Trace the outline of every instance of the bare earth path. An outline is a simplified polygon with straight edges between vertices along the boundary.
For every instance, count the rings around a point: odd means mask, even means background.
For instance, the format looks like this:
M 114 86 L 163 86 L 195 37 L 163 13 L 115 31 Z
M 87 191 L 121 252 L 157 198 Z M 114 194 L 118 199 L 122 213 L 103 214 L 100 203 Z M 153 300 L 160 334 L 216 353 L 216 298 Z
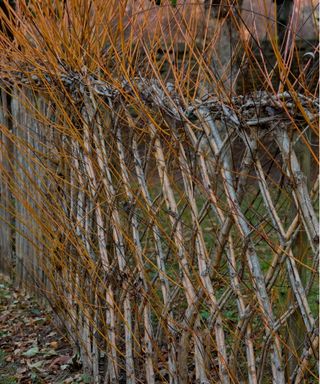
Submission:
M 25 384 L 56 383 L 92 383 L 91 378 L 81 372 L 78 360 L 66 338 L 53 326 L 50 320 L 50 311 L 41 308 L 33 298 L 14 288 L 0 276 L 0 384 L 16 384 L 21 383 Z

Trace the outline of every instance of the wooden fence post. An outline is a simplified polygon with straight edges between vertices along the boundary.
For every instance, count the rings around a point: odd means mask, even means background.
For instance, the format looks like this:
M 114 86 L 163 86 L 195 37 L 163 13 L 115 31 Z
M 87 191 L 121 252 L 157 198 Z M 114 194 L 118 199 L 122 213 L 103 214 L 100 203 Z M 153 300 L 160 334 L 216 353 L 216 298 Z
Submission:
M 0 229 L 0 271 L 6 275 L 12 277 L 13 271 L 14 241 L 14 233 L 13 229 L 14 225 L 14 215 L 12 214 L 14 209 L 14 204 L 10 189 L 10 176 L 12 172 L 11 166 L 13 146 L 9 136 L 12 132 L 11 105 L 11 90 L 4 87 L 0 92 L 1 93 L 0 108 L 0 123 L 4 128 L 4 130 L 0 129 L 0 218 L 1 222 Z

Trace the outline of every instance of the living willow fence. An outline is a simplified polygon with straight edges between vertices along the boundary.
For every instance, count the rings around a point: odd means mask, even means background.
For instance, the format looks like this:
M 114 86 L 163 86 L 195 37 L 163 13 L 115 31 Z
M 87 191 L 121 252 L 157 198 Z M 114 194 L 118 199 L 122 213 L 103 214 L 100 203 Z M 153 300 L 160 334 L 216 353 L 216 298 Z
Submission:
M 165 82 L 147 47 L 143 59 L 150 63 L 129 76 L 120 55 L 113 72 L 83 68 L 72 69 L 72 60 L 68 63 L 56 57 L 42 28 L 49 28 L 46 15 L 44 25 L 38 19 L 33 40 L 16 33 L 21 44 L 7 49 L 1 63 L 0 148 L 0 251 L 1 271 L 12 276 L 18 285 L 34 292 L 53 308 L 55 318 L 73 341 L 84 367 L 92 376 L 95 383 L 286 383 L 316 382 L 318 349 L 317 276 L 319 243 L 317 202 L 319 187 L 316 152 L 319 102 L 308 89 L 299 87 L 301 79 L 290 82 L 283 67 L 280 78 L 288 89 L 272 92 L 266 76 L 265 91 L 256 91 L 244 96 L 231 96 L 225 93 L 187 91 L 187 81 Z M 48 42 L 47 48 L 36 49 L 42 40 Z M 194 84 L 209 83 L 200 78 Z
M 316 118 L 317 102 L 301 97 L 294 101 L 288 92 L 272 97 L 265 93 L 232 99 L 232 107 L 214 97 L 198 100 L 184 108 L 171 86 L 164 90 L 154 81 L 141 78 L 121 83 L 122 93 L 86 74 L 74 73 L 55 80 L 46 75 L 47 82 L 59 81 L 65 93 L 60 100 L 63 110 L 70 108 L 68 116 L 59 114 L 59 105 L 40 92 L 34 93 L 27 85 L 36 79 L 22 79 L 10 98 L 3 92 L 1 111 L 1 206 L 4 223 L 1 227 L 1 258 L 12 268 L 11 256 L 15 260 L 17 281 L 40 292 L 47 298 L 77 343 L 86 367 L 92 370 L 94 377 L 106 375 L 106 382 L 191 382 L 197 378 L 201 382 L 263 382 L 267 371 L 277 383 L 284 382 L 284 363 L 289 352 L 298 363 L 292 373 L 292 382 L 299 382 L 306 373 L 312 376 L 312 361 L 316 352 L 318 339 L 315 315 L 312 311 L 317 267 L 318 227 L 314 204 L 318 188 L 318 180 L 309 188 L 293 144 L 295 139 L 288 114 L 298 120 L 299 108 L 312 119 Z M 298 312 L 304 336 L 296 348 L 291 341 L 290 319 Z M 297 239 L 305 243 L 303 254 L 297 254 Z M 138 95 L 139 107 L 134 104 Z

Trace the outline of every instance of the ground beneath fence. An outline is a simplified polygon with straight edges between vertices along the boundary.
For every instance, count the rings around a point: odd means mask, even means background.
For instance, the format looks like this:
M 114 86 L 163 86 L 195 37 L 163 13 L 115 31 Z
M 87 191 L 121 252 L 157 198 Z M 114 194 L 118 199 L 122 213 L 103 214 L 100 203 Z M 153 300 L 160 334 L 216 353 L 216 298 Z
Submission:
M 76 356 L 66 338 L 54 326 L 50 320 L 50 311 L 42 309 L 32 297 L 14 288 L 0 276 L 0 384 L 10 384 L 21 383 L 25 384 L 50 383 L 88 383 L 92 381 L 90 377 L 82 373 Z

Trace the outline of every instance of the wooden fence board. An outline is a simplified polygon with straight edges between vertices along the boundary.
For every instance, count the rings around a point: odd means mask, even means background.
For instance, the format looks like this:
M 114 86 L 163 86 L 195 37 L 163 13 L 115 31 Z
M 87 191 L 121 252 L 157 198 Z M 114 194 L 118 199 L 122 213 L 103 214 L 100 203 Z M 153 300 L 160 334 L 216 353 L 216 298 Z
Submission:
M 0 231 L 0 269 L 2 273 L 11 276 L 13 272 L 14 259 L 14 239 L 12 236 L 12 226 L 14 225 L 13 212 L 14 208 L 10 188 L 10 180 L 11 166 L 10 161 L 12 161 L 12 144 L 9 137 L 10 125 L 10 97 L 3 88 L 0 92 L 1 93 L 0 106 L 0 124 L 7 128 L 6 133 L 2 128 L 0 132 L 0 216 L 1 220 Z

